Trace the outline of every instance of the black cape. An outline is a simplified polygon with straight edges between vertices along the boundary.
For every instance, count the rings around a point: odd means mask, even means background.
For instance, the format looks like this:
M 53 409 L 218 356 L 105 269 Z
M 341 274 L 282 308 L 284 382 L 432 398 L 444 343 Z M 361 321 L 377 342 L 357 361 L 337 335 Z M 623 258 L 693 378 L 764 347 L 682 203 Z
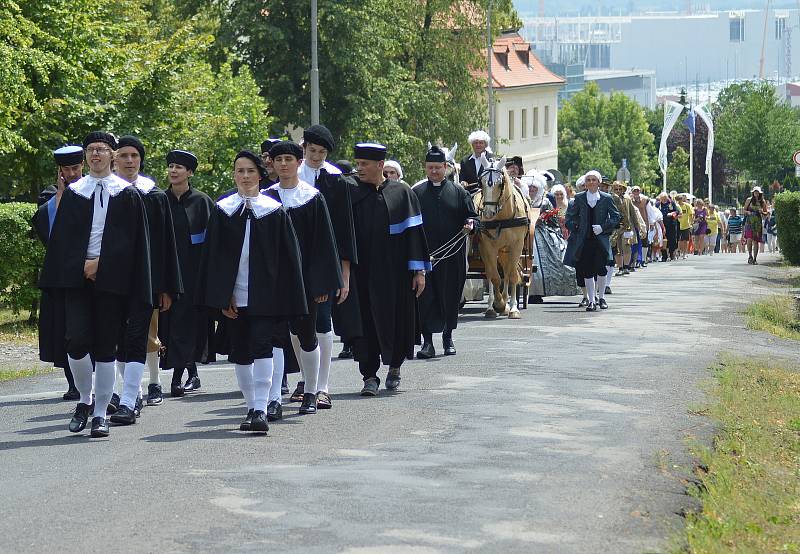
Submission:
M 319 191 L 301 180 L 293 191 L 291 202 L 282 202 L 278 184 L 274 185 L 261 193 L 283 205 L 289 215 L 297 238 L 302 259 L 302 269 L 307 299 L 312 300 L 317 297 L 334 293 L 343 285 L 339 257 L 330 218 L 325 199 Z
M 97 290 L 129 297 L 131 301 L 152 305 L 152 295 L 150 257 L 146 215 L 142 199 L 136 188 L 112 174 L 107 180 L 111 181 L 108 205 L 96 279 L 94 285 Z M 94 203 L 93 179 L 87 176 L 65 188 L 50 230 L 45 258 L 39 284 L 41 289 L 79 289 L 85 286 L 84 266 L 91 228 Z
M 360 330 L 358 337 L 364 336 L 363 323 L 370 320 L 374 323 L 384 363 L 390 363 L 395 353 L 408 354 L 419 341 L 416 298 L 412 286 L 413 271 L 431 268 L 428 248 L 422 226 L 422 217 L 418 199 L 408 186 L 399 182 L 386 180 L 379 187 L 354 179 L 351 194 L 359 262 L 351 273 L 350 294 L 346 302 L 340 305 L 342 314 L 349 319 L 348 328 Z
M 168 293 L 174 299 L 183 293 L 183 286 L 178 259 L 173 220 L 167 195 L 155 185 L 153 181 L 145 177 L 139 177 L 135 186 L 142 196 L 148 221 L 148 234 L 150 243 L 151 267 L 154 306 L 159 305 L 157 296 L 163 293 Z
M 445 329 L 455 329 L 457 325 L 458 313 L 466 277 L 466 240 L 450 257 L 440 260 L 427 276 L 425 289 L 419 299 L 420 321 L 423 333 L 441 333 Z M 478 217 L 471 196 L 463 187 L 446 180 L 438 187 L 427 179 L 415 185 L 412 189 L 419 199 L 424 224 L 423 228 L 430 251 L 434 251 L 449 241 L 461 231 L 467 219 Z
M 308 314 L 304 288 L 299 245 L 289 216 L 279 203 L 264 195 L 259 195 L 254 202 L 252 209 L 243 209 L 244 201 L 240 195 L 233 195 L 219 201 L 211 216 L 199 270 L 195 301 L 199 305 L 214 309 L 227 309 L 230 305 L 237 276 L 247 220 L 250 219 L 250 228 L 248 282 L 248 315 L 287 318 Z
M 208 222 L 214 206 L 213 200 L 204 193 L 191 187 L 180 198 L 176 197 L 171 188 L 167 189 L 166 195 L 171 213 L 180 273 L 182 280 L 184 294 L 172 303 L 170 310 L 159 314 L 159 338 L 165 351 L 161 359 L 161 368 L 183 368 L 192 363 L 206 360 L 208 355 L 209 316 L 207 310 L 196 308 L 193 301 L 203 245 L 206 239 Z

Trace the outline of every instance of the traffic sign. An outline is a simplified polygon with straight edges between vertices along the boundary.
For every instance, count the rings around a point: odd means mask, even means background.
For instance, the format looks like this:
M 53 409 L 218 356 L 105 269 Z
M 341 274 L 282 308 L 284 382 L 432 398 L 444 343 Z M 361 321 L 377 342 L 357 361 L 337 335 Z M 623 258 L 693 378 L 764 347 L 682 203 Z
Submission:
M 795 164 L 795 165 L 800 166 L 800 149 L 793 154 L 792 158 Z

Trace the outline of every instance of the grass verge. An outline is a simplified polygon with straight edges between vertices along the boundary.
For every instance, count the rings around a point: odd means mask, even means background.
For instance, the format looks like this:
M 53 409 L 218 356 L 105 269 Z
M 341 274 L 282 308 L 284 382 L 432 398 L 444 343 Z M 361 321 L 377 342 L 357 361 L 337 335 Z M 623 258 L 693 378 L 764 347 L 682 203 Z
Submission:
M 50 373 L 55 371 L 58 369 L 51 366 L 42 366 L 44 367 L 39 367 L 16 369 L 4 369 L 0 368 L 0 382 L 3 382 L 21 378 L 28 377 Z
M 4 308 L 0 310 L 0 342 L 16 344 L 35 345 L 37 341 L 38 332 L 36 326 L 28 325 L 27 318 L 24 314 L 15 314 L 10 310 Z
M 749 305 L 745 312 L 747 325 L 750 330 L 765 331 L 784 339 L 800 340 L 800 322 L 796 318 L 794 298 L 785 294 L 776 294 L 764 298 Z
M 712 448 L 697 447 L 694 453 L 700 460 L 697 471 L 697 484 L 689 491 L 702 502 L 702 511 L 688 513 L 686 523 L 685 551 L 697 553 L 746 552 L 800 552 L 800 375 L 795 368 L 776 367 L 765 362 L 733 359 L 721 362 L 714 370 L 716 381 L 712 394 L 715 402 L 708 413 L 720 429 Z

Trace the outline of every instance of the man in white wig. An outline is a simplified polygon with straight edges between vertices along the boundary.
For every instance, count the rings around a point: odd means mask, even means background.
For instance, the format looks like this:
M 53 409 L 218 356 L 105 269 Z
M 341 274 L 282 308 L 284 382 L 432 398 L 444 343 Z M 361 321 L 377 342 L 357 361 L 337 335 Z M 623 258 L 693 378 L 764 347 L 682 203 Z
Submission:
M 465 182 L 469 185 L 478 182 L 478 174 L 481 168 L 481 155 L 485 153 L 488 159 L 492 153 L 490 146 L 491 139 L 485 131 L 479 130 L 471 133 L 467 139 L 472 148 L 473 153 L 463 158 L 460 163 L 460 171 L 459 176 L 462 183 Z

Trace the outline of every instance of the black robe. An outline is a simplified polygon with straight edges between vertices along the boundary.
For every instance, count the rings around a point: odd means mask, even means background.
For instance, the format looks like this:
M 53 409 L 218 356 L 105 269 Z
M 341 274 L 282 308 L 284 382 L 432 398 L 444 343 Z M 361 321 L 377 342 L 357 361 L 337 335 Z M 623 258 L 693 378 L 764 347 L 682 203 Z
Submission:
M 360 331 L 355 337 L 365 336 L 362 321 L 371 319 L 374 323 L 383 361 L 387 364 L 397 355 L 404 355 L 413 349 L 414 344 L 419 344 L 419 332 L 417 320 L 417 304 L 411 281 L 415 270 L 431 270 L 428 247 L 422 227 L 422 218 L 418 199 L 409 187 L 399 182 L 386 180 L 379 187 L 354 179 L 351 194 L 359 262 L 351 272 L 350 295 L 341 306 L 343 315 L 350 319 L 347 326 Z
M 136 188 L 142 195 L 148 222 L 148 234 L 150 243 L 151 265 L 151 279 L 153 291 L 153 305 L 157 307 L 159 301 L 158 294 L 167 293 L 174 299 L 178 298 L 184 291 L 179 265 L 172 214 L 167 195 L 155 185 L 153 181 L 145 177 L 139 177 L 136 184 Z
M 302 259 L 302 270 L 307 300 L 312 301 L 317 297 L 335 293 L 342 285 L 341 268 L 332 226 L 325 199 L 319 191 L 310 185 L 301 181 L 293 191 L 294 195 L 291 202 L 283 202 L 280 196 L 279 185 L 274 185 L 261 193 L 283 205 L 289 215 L 297 238 Z
M 258 196 L 252 209 L 243 209 L 244 201 L 238 194 L 220 200 L 212 213 L 198 273 L 195 301 L 199 305 L 218 310 L 227 309 L 230 305 L 237 276 L 247 220 L 250 219 L 248 285 L 248 315 L 287 318 L 308 314 L 302 272 L 299 245 L 289 216 L 279 203 L 263 194 Z
M 466 278 L 466 241 L 464 240 L 458 250 L 449 257 L 439 261 L 427 276 L 425 289 L 419 299 L 420 321 L 423 333 L 441 333 L 445 329 L 455 329 L 463 290 Z M 427 179 L 415 185 L 412 189 L 419 199 L 423 221 L 423 228 L 430 251 L 434 251 L 449 241 L 461 231 L 467 219 L 478 217 L 471 196 L 463 187 L 446 180 L 438 187 Z
M 210 216 L 214 208 L 214 203 L 206 194 L 190 187 L 180 198 L 176 197 L 171 188 L 166 190 L 166 194 L 173 222 L 175 241 L 184 294 L 172 303 L 170 310 L 159 314 L 159 338 L 165 351 L 161 359 L 161 368 L 184 368 L 195 362 L 200 362 L 206 360 L 208 340 L 208 311 L 194 306 L 194 299 L 198 270 Z
M 149 245 L 146 214 L 141 196 L 135 188 L 112 174 L 107 180 L 111 181 L 109 188 L 110 192 L 97 272 L 94 286 L 96 290 L 129 297 L 131 301 L 152 305 L 152 292 Z M 66 188 L 63 194 L 50 231 L 44 263 L 39 282 L 41 289 L 82 289 L 85 285 L 84 266 L 91 228 L 94 205 L 94 187 L 88 186 L 92 181 L 85 177 Z

